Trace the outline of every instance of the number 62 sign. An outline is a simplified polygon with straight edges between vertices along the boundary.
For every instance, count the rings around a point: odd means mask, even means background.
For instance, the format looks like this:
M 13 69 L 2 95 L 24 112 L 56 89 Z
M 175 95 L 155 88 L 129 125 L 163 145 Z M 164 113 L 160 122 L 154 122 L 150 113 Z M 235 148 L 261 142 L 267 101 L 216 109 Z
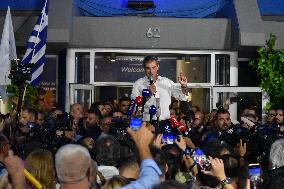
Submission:
M 160 34 L 160 28 L 158 27 L 150 28 L 152 27 L 148 28 L 147 32 L 146 33 L 147 38 L 160 38 L 161 37 Z

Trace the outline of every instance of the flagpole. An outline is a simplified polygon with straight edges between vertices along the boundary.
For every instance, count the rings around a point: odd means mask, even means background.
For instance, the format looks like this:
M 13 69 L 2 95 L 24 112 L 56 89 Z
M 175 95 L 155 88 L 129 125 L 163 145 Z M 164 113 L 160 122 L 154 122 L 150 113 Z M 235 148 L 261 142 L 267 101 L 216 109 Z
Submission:
M 36 42 L 34 45 L 33 52 L 31 60 L 33 60 L 34 55 L 35 51 L 35 48 L 38 43 L 39 35 L 39 34 L 41 30 L 42 26 L 43 22 L 42 24 L 43 16 L 42 16 L 41 16 L 41 19 L 39 29 L 37 33 Z M 42 11 L 42 15 L 43 15 L 45 13 L 47 2 L 49 0 L 46 0 L 45 3 L 44 7 Z
M 27 86 L 27 84 L 25 84 L 23 95 L 22 102 L 22 106 L 24 103 L 25 97 Z M 21 108 L 22 110 L 22 107 Z

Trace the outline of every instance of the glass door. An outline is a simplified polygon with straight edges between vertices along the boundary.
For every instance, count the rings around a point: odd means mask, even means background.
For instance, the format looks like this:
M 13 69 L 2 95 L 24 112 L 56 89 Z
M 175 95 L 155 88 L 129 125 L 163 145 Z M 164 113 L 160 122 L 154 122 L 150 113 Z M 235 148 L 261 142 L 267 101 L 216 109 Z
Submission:
M 75 84 L 73 83 L 69 85 L 69 89 L 70 93 L 69 92 L 70 105 L 75 104 L 73 103 L 78 103 L 82 105 L 84 105 L 83 106 L 85 110 L 89 109 L 91 105 L 94 101 L 95 88 L 93 85 L 89 84 Z
M 218 106 L 223 105 L 226 100 L 228 99 L 232 99 L 233 103 L 229 106 L 229 111 L 231 115 L 231 119 L 234 120 L 239 120 L 241 114 L 244 109 L 249 108 L 254 108 L 256 109 L 258 114 L 261 118 L 265 116 L 265 112 L 264 108 L 267 102 L 268 104 L 269 100 L 269 96 L 263 91 L 258 87 L 213 87 L 213 108 L 218 108 Z

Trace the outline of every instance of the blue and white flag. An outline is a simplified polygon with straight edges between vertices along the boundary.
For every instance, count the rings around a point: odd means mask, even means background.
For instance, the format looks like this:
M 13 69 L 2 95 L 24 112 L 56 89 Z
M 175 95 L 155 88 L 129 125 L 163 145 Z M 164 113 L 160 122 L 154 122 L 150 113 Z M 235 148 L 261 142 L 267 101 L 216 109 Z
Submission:
M 43 72 L 45 61 L 45 57 L 46 43 L 47 37 L 48 15 L 48 0 L 46 0 L 46 1 L 40 16 L 39 17 L 34 28 L 28 41 L 26 47 L 27 49 L 25 54 L 21 62 L 21 64 L 26 64 L 30 63 L 34 64 L 34 65 L 32 69 L 32 78 L 30 82 L 31 85 L 36 86 L 40 83 L 41 76 Z

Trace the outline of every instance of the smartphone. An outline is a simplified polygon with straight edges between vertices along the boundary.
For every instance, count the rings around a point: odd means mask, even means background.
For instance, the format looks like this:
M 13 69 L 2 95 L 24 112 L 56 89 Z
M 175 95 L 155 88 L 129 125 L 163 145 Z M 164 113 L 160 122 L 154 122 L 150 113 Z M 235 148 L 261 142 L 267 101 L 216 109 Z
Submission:
M 203 169 L 208 170 L 210 170 L 211 166 L 211 164 L 209 160 L 206 155 L 205 155 L 201 149 L 197 148 L 195 149 L 193 149 L 192 153 L 192 157 L 195 162 Z
M 28 128 L 33 129 L 35 126 L 35 122 L 28 122 L 27 125 Z
M 162 139 L 162 143 L 167 144 L 174 144 L 176 137 L 173 135 L 167 134 L 163 134 Z
M 130 128 L 136 131 L 140 128 L 142 124 L 142 120 L 139 118 L 131 118 L 130 123 Z
M 256 164 L 249 164 L 249 173 L 251 182 L 259 181 L 260 180 L 260 176 L 261 170 L 260 166 L 257 162 Z
M 260 166 L 257 162 L 256 164 L 249 164 L 248 169 L 249 167 L 250 183 L 251 188 L 258 188 L 260 186 L 261 182 L 260 174 L 261 172 Z

